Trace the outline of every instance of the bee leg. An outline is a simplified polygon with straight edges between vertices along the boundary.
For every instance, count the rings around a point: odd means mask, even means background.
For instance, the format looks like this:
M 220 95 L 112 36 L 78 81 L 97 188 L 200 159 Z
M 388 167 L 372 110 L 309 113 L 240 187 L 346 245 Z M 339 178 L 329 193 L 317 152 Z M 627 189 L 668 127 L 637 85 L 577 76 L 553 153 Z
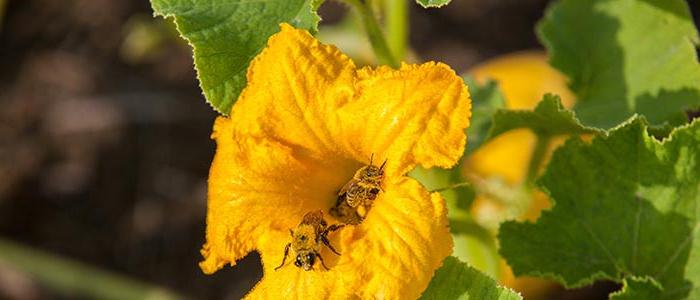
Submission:
M 320 236 L 322 242 L 334 252 L 335 254 L 340 255 L 340 253 L 336 250 L 334 248 L 330 243 L 327 237 L 327 234 L 334 231 L 338 230 L 344 227 L 346 225 L 344 224 L 333 224 L 325 229 Z
M 330 243 L 326 236 L 322 236 L 321 239 L 324 244 L 325 245 L 331 249 L 331 251 L 338 255 L 341 255 L 338 251 L 334 249 L 334 248 Z
M 288 243 L 285 247 L 283 260 L 280 266 L 276 267 L 275 270 L 276 271 L 282 267 L 285 263 L 286 259 L 288 255 L 291 244 L 292 243 Z
M 326 266 L 324 261 L 322 257 L 319 252 L 315 251 L 314 254 L 315 252 L 316 257 L 318 257 L 320 261 L 322 266 L 327 270 L 328 270 L 330 269 Z
M 346 225 L 344 224 L 334 224 L 332 225 L 331 225 L 323 232 L 327 233 L 335 231 L 339 229 L 340 229 Z
M 289 228 L 290 236 L 294 237 L 294 232 L 291 228 L 290 230 Z

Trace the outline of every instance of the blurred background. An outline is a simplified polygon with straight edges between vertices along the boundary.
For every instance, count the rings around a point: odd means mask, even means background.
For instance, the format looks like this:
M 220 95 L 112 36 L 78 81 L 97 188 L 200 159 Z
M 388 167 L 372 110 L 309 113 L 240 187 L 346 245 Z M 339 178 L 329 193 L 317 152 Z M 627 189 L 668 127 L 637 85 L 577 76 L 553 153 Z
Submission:
M 206 180 L 215 145 L 209 138 L 215 113 L 204 101 L 197 84 L 189 47 L 178 37 L 169 21 L 154 19 L 148 1 L 104 0 L 0 0 L 0 299 L 153 298 L 239 299 L 262 277 L 258 255 L 251 254 L 236 266 L 206 277 L 199 269 L 199 250 L 204 240 L 206 201 Z M 549 2 L 544 0 L 456 0 L 444 9 L 424 9 L 410 3 L 410 57 L 412 61 L 441 60 L 460 72 L 498 56 L 517 51 L 541 48 L 532 29 Z M 330 0 L 321 7 L 320 39 L 336 44 L 360 64 L 372 64 L 372 51 L 344 4 Z M 619 288 L 612 283 L 599 283 L 591 287 L 570 291 L 549 285 L 551 299 L 606 299 L 609 291 Z M 694 16 L 698 17 L 699 2 L 690 0 Z

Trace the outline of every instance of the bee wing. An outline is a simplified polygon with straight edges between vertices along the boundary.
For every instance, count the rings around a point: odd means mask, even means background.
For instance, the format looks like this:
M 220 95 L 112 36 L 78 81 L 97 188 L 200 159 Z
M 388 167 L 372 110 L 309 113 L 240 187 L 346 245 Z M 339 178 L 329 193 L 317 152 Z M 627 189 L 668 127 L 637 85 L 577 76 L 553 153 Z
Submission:
M 316 210 L 318 211 L 314 211 L 306 213 L 303 218 L 301 224 L 317 225 L 322 223 L 323 222 L 324 222 L 323 216 L 323 212 L 320 210 Z
M 357 181 L 356 179 L 352 179 L 349 181 L 339 190 L 338 195 L 338 196 L 342 196 L 346 193 L 350 186 L 356 183 Z

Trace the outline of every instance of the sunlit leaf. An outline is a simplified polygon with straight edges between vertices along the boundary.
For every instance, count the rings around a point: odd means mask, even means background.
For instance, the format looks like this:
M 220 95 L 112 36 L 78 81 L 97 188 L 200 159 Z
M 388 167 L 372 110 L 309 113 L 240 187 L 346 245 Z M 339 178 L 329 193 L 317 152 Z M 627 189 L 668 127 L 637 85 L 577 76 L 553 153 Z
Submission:
M 279 31 L 279 24 L 285 22 L 289 23 L 298 28 L 306 29 L 315 32 L 320 19 L 315 11 L 322 1 L 300 0 L 260 0 L 256 1 L 236 0 L 202 0 L 198 1 L 182 0 L 150 0 L 156 15 L 173 18 L 181 35 L 188 41 L 193 48 L 195 66 L 203 93 L 208 103 L 220 113 L 227 115 L 242 90 L 246 85 L 246 72 L 251 61 L 264 47 L 269 37 Z
M 571 90 L 578 96 L 574 109 L 584 125 L 606 128 L 615 126 L 635 113 L 643 114 L 653 125 L 669 122 L 679 124 L 685 121 L 684 113 L 686 109 L 700 106 L 700 66 L 697 59 L 695 45 L 698 41 L 698 34 L 686 2 L 682 0 L 561 0 L 551 7 L 538 27 L 539 35 L 549 51 L 551 64 L 569 77 Z
M 512 129 L 521 128 L 527 128 L 539 135 L 553 136 L 554 135 L 570 135 L 600 132 L 594 128 L 583 126 L 575 116 L 572 111 L 565 109 L 562 105 L 559 97 L 547 93 L 533 111 L 523 110 L 500 110 L 495 113 L 493 117 L 493 124 L 489 132 L 488 139 L 493 138 Z
M 649 299 L 660 299 L 662 296 L 662 288 L 652 279 L 647 277 L 643 278 L 633 277 L 629 277 L 624 280 L 622 289 L 610 295 L 610 300 L 626 300 Z
M 620 295 L 635 295 L 634 299 L 700 299 L 700 246 L 698 233 L 700 212 L 700 121 L 677 129 L 664 141 L 658 141 L 647 132 L 646 122 L 642 118 L 636 117 L 606 135 L 597 137 L 589 143 L 573 138 L 555 153 L 539 183 L 549 193 L 555 204 L 552 210 L 543 212 L 537 223 L 506 222 L 501 226 L 499 236 L 502 254 L 516 273 L 545 276 L 559 281 L 569 287 L 577 287 L 602 279 L 621 282 L 632 277 L 647 277 L 659 283 L 663 289 L 661 297 L 655 297 L 653 287 L 636 280 L 628 283 L 633 291 L 625 292 Z
M 422 295 L 421 299 L 462 299 L 485 300 L 517 300 L 522 298 L 519 294 L 507 288 L 499 286 L 493 279 L 453 257 L 447 257 L 443 263 L 443 266 L 437 270 L 427 289 Z
M 425 8 L 436 7 L 441 7 L 446 5 L 450 3 L 452 1 L 450 0 L 416 0 L 416 2 L 420 5 Z

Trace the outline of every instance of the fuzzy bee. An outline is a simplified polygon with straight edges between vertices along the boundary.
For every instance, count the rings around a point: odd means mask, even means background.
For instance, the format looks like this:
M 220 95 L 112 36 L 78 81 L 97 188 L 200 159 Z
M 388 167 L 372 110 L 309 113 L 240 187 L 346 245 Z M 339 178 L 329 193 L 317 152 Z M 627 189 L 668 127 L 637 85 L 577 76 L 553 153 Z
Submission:
M 339 197 L 335 206 L 330 209 L 330 214 L 342 222 L 346 224 L 356 225 L 362 223 L 363 217 L 358 212 L 358 208 L 350 207 L 344 199 L 343 197 Z
M 342 187 L 339 192 L 336 204 L 330 211 L 331 215 L 346 223 L 353 224 L 358 224 L 363 217 L 356 212 L 361 205 L 365 211 L 370 208 L 372 203 L 382 189 L 382 181 L 384 177 L 384 168 L 386 164 L 386 160 L 379 166 L 373 165 L 373 155 L 371 156 L 369 165 L 363 166 L 354 174 L 353 178 Z
M 289 229 L 293 240 L 285 246 L 282 264 L 274 269 L 277 270 L 285 264 L 290 248 L 293 250 L 296 255 L 294 263 L 297 267 L 302 268 L 306 271 L 312 270 L 317 257 L 320 261 L 322 266 L 327 270 L 329 269 L 325 264 L 320 254 L 321 244 L 326 245 L 334 254 L 341 255 L 332 246 L 329 241 L 327 235 L 331 232 L 335 231 L 343 227 L 344 225 L 335 224 L 328 226 L 327 222 L 324 220 L 322 211 L 307 212 L 298 226 L 293 230 Z

